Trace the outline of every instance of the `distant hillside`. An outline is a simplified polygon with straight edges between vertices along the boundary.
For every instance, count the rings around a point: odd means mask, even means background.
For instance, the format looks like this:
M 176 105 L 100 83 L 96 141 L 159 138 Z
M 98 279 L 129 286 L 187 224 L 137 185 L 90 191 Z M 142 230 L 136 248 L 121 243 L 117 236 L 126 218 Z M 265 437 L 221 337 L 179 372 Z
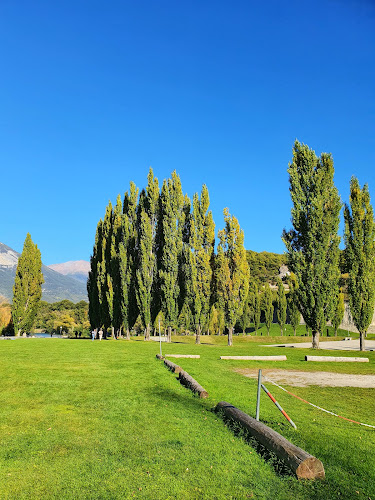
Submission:
M 42 300 L 51 303 L 66 299 L 76 303 L 82 300 L 87 301 L 87 297 L 86 284 L 68 276 L 65 276 L 43 265 L 42 270 L 44 276 L 45 282 L 42 286 Z M 20 254 L 1 242 L 0 245 L 0 295 L 2 295 L 11 301 L 13 294 L 13 286 L 18 258 Z
M 90 269 L 90 264 L 88 261 L 80 260 L 78 261 L 69 261 L 64 263 L 58 264 L 54 264 L 47 266 L 51 269 L 63 275 L 68 276 L 86 284 L 87 283 L 88 273 Z
M 272 253 L 263 251 L 259 253 L 251 250 L 247 250 L 247 259 L 250 271 L 250 276 L 259 282 L 264 283 L 277 280 L 275 279 L 279 274 L 280 267 L 286 265 L 287 259 L 286 255 L 282 254 Z

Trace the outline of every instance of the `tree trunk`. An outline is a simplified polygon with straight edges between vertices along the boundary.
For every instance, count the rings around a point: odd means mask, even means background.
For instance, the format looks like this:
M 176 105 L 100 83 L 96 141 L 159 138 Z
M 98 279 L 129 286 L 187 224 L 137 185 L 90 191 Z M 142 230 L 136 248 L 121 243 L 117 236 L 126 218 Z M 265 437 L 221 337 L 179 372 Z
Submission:
M 281 336 L 283 336 L 283 329 L 281 325 L 280 328 Z
M 233 330 L 234 328 L 232 326 L 228 328 L 228 346 L 232 346 L 233 344 Z
M 115 330 L 113 326 L 111 328 L 111 335 L 114 340 L 115 337 Z
M 260 443 L 267 449 L 276 454 L 296 475 L 298 479 L 323 479 L 325 475 L 324 467 L 320 460 L 311 455 L 304 450 L 294 445 L 278 433 L 261 422 L 251 417 L 242 411 L 226 402 L 222 401 L 217 404 L 215 408 L 215 412 L 223 414 L 225 419 L 233 422 L 238 429 L 238 425 L 247 431 Z
M 170 325 L 168 328 L 168 332 L 167 341 L 169 343 L 171 343 L 171 333 L 172 329 Z
M 312 331 L 312 348 L 315 349 L 319 349 L 319 335 L 320 337 L 319 331 L 313 330 Z
M 296 328 L 294 328 L 294 336 L 296 336 Z
M 360 351 L 365 351 L 365 343 L 364 336 L 365 336 L 364 332 L 360 332 Z
M 196 337 L 195 344 L 200 344 L 200 339 L 201 329 L 200 324 L 198 324 L 196 330 Z
M 130 332 L 128 327 L 126 330 L 126 339 L 129 340 L 130 340 Z
M 145 331 L 144 341 L 145 339 L 145 341 L 149 341 L 150 339 L 150 324 L 147 324 Z

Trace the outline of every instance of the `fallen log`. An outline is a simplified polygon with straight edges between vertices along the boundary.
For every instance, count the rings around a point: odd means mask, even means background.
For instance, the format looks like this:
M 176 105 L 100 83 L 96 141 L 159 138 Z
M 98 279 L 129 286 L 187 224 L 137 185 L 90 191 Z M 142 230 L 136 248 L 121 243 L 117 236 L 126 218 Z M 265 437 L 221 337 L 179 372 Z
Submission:
M 171 371 L 178 374 L 179 373 L 182 371 L 182 368 L 176 364 L 166 359 L 164 359 L 164 363 L 167 368 Z
M 217 413 L 222 413 L 224 417 L 238 424 L 267 449 L 275 453 L 277 457 L 283 460 L 287 465 L 296 475 L 298 479 L 323 479 L 325 475 L 323 464 L 319 460 L 302 449 L 294 445 L 278 433 L 261 422 L 258 421 L 232 405 L 223 401 L 217 404 L 214 410 Z
M 165 357 L 178 358 L 192 358 L 199 359 L 200 357 L 200 355 L 191 355 L 173 354 L 166 354 Z
M 264 361 L 262 360 L 269 361 L 286 361 L 287 359 L 286 355 L 280 355 L 278 356 L 220 356 L 220 359 L 227 360 L 247 360 Z
M 305 357 L 305 361 L 327 362 L 369 362 L 369 358 L 359 357 L 344 357 L 322 356 L 310 356 L 306 355 Z
M 209 396 L 207 391 L 192 377 L 186 372 L 182 370 L 179 373 L 178 378 L 179 382 L 190 390 L 195 393 L 198 393 L 200 398 L 206 398 Z
M 160 354 L 156 354 L 156 358 L 161 360 L 165 359 L 163 358 L 165 357 Z

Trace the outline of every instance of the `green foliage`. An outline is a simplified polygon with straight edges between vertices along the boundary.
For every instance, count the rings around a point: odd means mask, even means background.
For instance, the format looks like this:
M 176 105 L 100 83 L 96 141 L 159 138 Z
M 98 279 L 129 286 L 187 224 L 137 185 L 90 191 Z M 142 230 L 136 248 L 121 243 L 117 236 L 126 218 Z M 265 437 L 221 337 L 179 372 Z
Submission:
M 227 207 L 224 211 L 225 228 L 218 233 L 219 241 L 216 262 L 216 279 L 218 300 L 222 311 L 224 312 L 226 325 L 228 328 L 228 345 L 232 345 L 232 337 L 235 324 L 242 312 L 249 288 L 249 272 L 244 245 L 244 234 L 239 225 L 238 221 L 235 216 L 230 215 Z
M 338 296 L 335 310 L 331 320 L 332 327 L 334 328 L 335 336 L 337 336 L 337 332 L 340 325 L 344 317 L 345 310 L 344 295 L 344 294 L 340 292 Z
M 293 329 L 294 335 L 296 335 L 296 330 L 300 323 L 301 314 L 298 308 L 297 298 L 296 294 L 295 289 L 297 285 L 294 273 L 291 273 L 288 280 L 289 287 L 289 291 L 287 301 L 288 311 L 289 317 L 289 321 Z
M 271 281 L 276 281 L 276 277 L 278 276 L 280 267 L 287 264 L 287 260 L 286 255 L 267 252 L 262 252 L 258 253 L 251 250 L 247 250 L 246 253 L 251 279 L 257 281 L 258 284 L 263 284 L 268 283 Z
M 273 320 L 273 316 L 274 310 L 272 292 L 270 287 L 268 283 L 264 287 L 264 291 L 262 296 L 263 302 L 263 309 L 265 317 L 265 321 L 267 329 L 267 334 L 269 335 L 270 330 Z
M 284 286 L 281 280 L 282 279 L 278 279 L 277 286 L 278 284 L 277 299 L 277 320 L 280 327 L 281 335 L 283 335 L 283 331 L 285 326 L 286 321 L 287 309 L 287 304 L 285 290 Z
M 13 290 L 12 317 L 14 328 L 16 335 L 29 332 L 35 321 L 42 294 L 42 290 L 41 286 L 44 282 L 43 274 L 41 269 L 42 265 L 40 252 L 36 244 L 34 244 L 29 233 L 27 233 L 22 252 L 18 262 Z
M 375 294 L 375 225 L 373 208 L 370 201 L 370 196 L 367 184 L 361 189 L 357 178 L 352 177 L 350 185 L 350 207 L 346 204 L 344 213 L 345 219 L 345 239 L 346 247 L 345 252 L 349 273 L 348 288 L 350 303 L 350 308 L 354 323 L 361 334 L 361 350 L 364 350 L 364 344 L 363 337 L 371 323 L 374 314 Z
M 290 271 L 294 272 L 298 283 L 295 293 L 299 308 L 307 325 L 312 329 L 313 337 L 313 347 L 319 347 L 319 335 L 332 315 L 338 291 L 340 274 L 339 267 L 339 240 L 338 231 L 341 202 L 336 188 L 333 181 L 334 169 L 331 155 L 323 153 L 319 159 L 314 151 L 296 141 L 293 148 L 293 160 L 288 169 L 291 195 L 293 206 L 291 211 L 293 228 L 289 231 L 283 230 L 283 240 L 287 249 L 288 264 Z

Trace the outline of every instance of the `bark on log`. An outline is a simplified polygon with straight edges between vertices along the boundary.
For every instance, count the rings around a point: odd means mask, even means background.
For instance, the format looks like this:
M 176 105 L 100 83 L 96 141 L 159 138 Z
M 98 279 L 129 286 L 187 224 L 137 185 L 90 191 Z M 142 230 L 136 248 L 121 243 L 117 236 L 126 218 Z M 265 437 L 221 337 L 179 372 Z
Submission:
M 165 357 L 180 358 L 190 358 L 199 359 L 200 357 L 200 355 L 189 355 L 171 354 L 165 354 Z
M 286 355 L 281 355 L 279 356 L 220 356 L 220 359 L 227 360 L 250 360 L 263 361 L 261 360 L 270 361 L 286 361 L 287 359 Z
M 369 362 L 369 358 L 359 357 L 344 357 L 322 356 L 309 356 L 305 355 L 305 361 L 328 362 Z
M 156 358 L 162 360 L 164 359 L 164 356 L 160 355 L 161 354 L 156 354 Z
M 200 398 L 206 398 L 209 396 L 206 390 L 192 377 L 186 372 L 182 370 L 181 370 L 178 377 L 179 382 L 186 387 L 190 389 L 193 393 L 198 393 Z
M 294 445 L 278 433 L 261 422 L 258 421 L 232 405 L 223 401 L 217 404 L 214 412 L 221 413 L 227 418 L 235 422 L 250 433 L 252 436 L 266 448 L 274 453 L 287 464 L 290 469 L 295 473 L 298 479 L 323 479 L 325 475 L 323 464 L 319 460 L 302 449 Z
M 173 372 L 178 374 L 179 373 L 182 371 L 182 368 L 174 363 L 166 359 L 164 359 L 164 364 Z

